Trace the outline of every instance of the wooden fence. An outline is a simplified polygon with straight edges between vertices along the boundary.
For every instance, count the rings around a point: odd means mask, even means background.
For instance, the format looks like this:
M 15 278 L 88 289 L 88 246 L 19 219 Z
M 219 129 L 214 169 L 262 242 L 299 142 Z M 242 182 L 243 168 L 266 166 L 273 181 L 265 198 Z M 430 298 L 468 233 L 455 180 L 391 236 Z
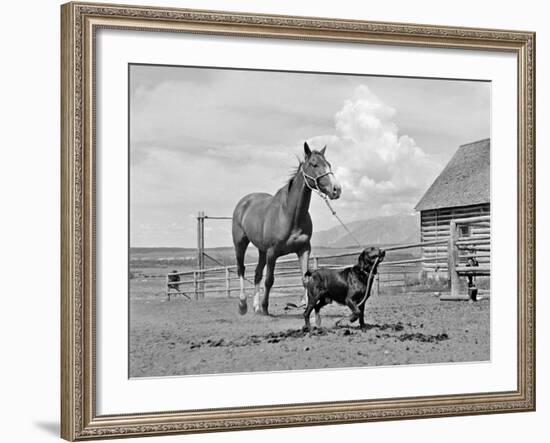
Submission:
M 199 299 L 210 293 L 224 294 L 229 298 L 233 292 L 240 292 L 240 287 L 236 264 L 172 273 L 166 275 L 166 296 L 170 299 L 172 295 L 181 294 L 195 299 Z M 412 259 L 386 261 L 381 264 L 377 278 L 377 290 L 382 286 L 404 285 L 410 276 L 417 276 L 420 270 L 418 266 L 424 260 L 420 257 Z M 284 258 L 278 260 L 275 272 L 275 283 L 272 290 L 293 290 L 302 288 L 301 272 L 297 258 Z M 315 255 L 310 258 L 310 270 L 322 268 L 340 269 L 354 264 L 361 250 L 357 249 L 337 254 Z M 245 290 L 253 288 L 253 280 L 256 263 L 245 263 Z M 387 247 L 385 251 L 394 251 L 418 248 L 423 244 L 420 243 Z M 439 240 L 440 244 L 448 240 Z
M 387 259 L 381 263 L 377 277 L 375 290 L 379 292 L 381 286 L 406 286 L 410 277 L 417 280 L 423 263 L 430 262 L 444 264 L 446 269 L 450 292 L 448 299 L 459 299 L 459 277 L 473 275 L 489 275 L 489 265 L 481 265 L 474 270 L 468 265 L 468 259 L 474 257 L 480 261 L 488 259 L 490 255 L 490 236 L 461 237 L 457 226 L 468 223 L 475 224 L 485 224 L 488 216 L 453 220 L 450 227 L 451 236 L 436 240 L 384 247 Z M 202 258 L 199 264 L 202 268 L 188 271 L 170 273 L 166 275 L 166 295 L 169 301 L 173 295 L 183 295 L 189 298 L 198 299 L 203 298 L 207 294 L 216 294 L 231 297 L 231 293 L 241 291 L 236 265 L 222 265 L 208 268 L 204 267 L 204 256 L 216 261 L 202 250 L 199 251 Z M 273 291 L 286 292 L 302 288 L 302 277 L 297 258 L 283 258 L 277 261 Z M 357 249 L 336 254 L 314 255 L 310 258 L 310 269 L 315 270 L 321 268 L 340 269 L 354 264 L 361 250 Z M 424 250 L 428 247 L 446 245 L 444 254 L 397 260 L 391 260 L 392 252 L 414 249 Z M 257 262 L 245 263 L 245 290 L 253 289 L 254 272 Z M 204 213 L 199 214 L 202 225 L 199 229 L 199 238 L 204 234 Z M 204 248 L 204 240 L 199 239 L 199 246 Z

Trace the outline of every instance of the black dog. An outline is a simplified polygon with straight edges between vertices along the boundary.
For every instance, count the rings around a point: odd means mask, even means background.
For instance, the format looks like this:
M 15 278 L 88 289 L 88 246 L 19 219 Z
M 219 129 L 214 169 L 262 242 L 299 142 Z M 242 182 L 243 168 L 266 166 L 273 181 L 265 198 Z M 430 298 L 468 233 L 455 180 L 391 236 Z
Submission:
M 374 278 L 372 278 L 369 287 L 369 274 L 376 275 L 378 265 L 385 258 L 385 251 L 373 246 L 362 251 L 358 258 L 357 265 L 340 270 L 321 269 L 311 273 L 307 286 L 307 306 L 304 313 L 305 323 L 304 330 L 309 330 L 310 326 L 309 318 L 312 310 L 315 309 L 316 325 L 320 327 L 321 320 L 319 312 L 322 307 L 332 301 L 348 306 L 352 312 L 350 323 L 359 319 L 360 327 L 364 328 L 364 310 L 366 298 L 368 299 Z

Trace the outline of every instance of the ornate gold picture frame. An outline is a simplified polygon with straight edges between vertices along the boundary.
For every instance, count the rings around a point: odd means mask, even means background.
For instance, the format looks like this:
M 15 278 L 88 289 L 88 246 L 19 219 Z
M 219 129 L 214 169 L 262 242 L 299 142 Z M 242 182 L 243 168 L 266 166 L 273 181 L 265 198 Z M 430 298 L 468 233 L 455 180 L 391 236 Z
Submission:
M 99 438 L 206 432 L 419 418 L 528 411 L 535 410 L 535 36 L 532 32 L 461 28 L 427 25 L 370 22 L 335 19 L 262 15 L 256 14 L 83 3 L 76 2 L 63 5 L 61 9 L 62 36 L 61 45 L 62 104 L 61 249 L 62 276 L 61 315 L 61 436 L 69 441 Z M 469 49 L 514 53 L 517 57 L 517 107 L 518 123 L 517 146 L 518 169 L 517 318 L 517 389 L 511 391 L 401 398 L 253 406 L 229 408 L 153 412 L 134 414 L 132 410 L 119 415 L 98 415 L 96 411 L 96 238 L 95 99 L 96 75 L 94 62 L 96 33 L 99 28 L 127 31 L 147 31 L 281 39 L 392 45 L 431 48 Z

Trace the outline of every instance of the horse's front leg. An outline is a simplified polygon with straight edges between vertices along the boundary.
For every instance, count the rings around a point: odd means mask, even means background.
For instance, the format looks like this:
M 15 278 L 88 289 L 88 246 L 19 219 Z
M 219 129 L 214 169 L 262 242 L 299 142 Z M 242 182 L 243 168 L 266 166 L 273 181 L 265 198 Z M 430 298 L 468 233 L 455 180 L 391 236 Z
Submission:
M 265 289 L 261 304 L 261 313 L 268 316 L 269 298 L 270 291 L 274 283 L 274 275 L 277 256 L 273 250 L 268 250 L 266 257 L 267 268 L 266 272 L 265 283 Z
M 308 300 L 307 288 L 307 284 L 309 277 L 307 276 L 310 252 L 310 245 L 304 249 L 297 253 L 298 258 L 301 271 L 303 285 L 304 287 L 304 291 L 303 295 L 298 297 L 298 307 L 305 306 Z
M 260 296 L 261 292 L 260 285 L 263 275 L 263 271 L 265 267 L 266 263 L 266 253 L 262 251 L 259 251 L 259 257 L 258 264 L 256 268 L 254 281 L 255 289 L 254 297 L 253 302 L 253 307 L 255 312 L 259 312 L 261 308 L 260 305 Z

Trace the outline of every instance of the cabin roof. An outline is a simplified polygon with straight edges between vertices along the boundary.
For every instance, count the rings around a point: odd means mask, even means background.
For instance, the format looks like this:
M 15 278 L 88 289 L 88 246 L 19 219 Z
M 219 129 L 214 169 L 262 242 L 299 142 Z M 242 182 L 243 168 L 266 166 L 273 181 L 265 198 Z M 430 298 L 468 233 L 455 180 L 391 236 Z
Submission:
M 418 211 L 451 207 L 465 206 L 490 202 L 490 138 L 481 140 L 460 146 L 449 162 L 414 208 Z

